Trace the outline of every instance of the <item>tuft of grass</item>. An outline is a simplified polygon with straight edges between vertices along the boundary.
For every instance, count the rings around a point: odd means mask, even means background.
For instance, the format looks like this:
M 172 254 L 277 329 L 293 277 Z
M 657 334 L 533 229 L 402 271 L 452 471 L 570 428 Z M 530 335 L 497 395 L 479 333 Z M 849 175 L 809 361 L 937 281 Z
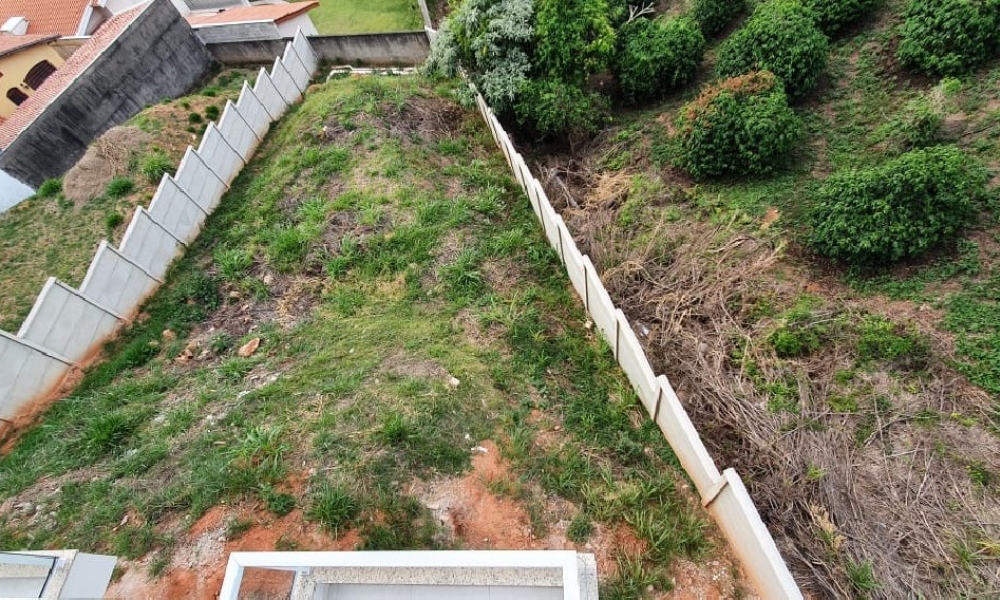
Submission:
M 115 177 L 108 185 L 106 191 L 107 195 L 111 198 L 116 199 L 124 197 L 130 194 L 135 188 L 135 184 L 133 180 L 127 177 Z
M 111 212 L 106 215 L 105 220 L 105 226 L 108 232 L 111 232 L 121 225 L 124 221 L 124 217 L 121 213 L 115 212 Z
M 873 573 L 873 566 L 871 562 L 867 562 L 857 563 L 849 561 L 846 566 L 848 579 L 853 589 L 860 597 L 868 597 L 879 587 Z
M 308 519 L 318 522 L 322 527 L 336 537 L 352 525 L 360 510 L 358 503 L 345 487 L 328 481 L 324 481 L 314 486 L 310 494 L 309 501 L 305 514 Z
M 62 179 L 46 179 L 39 187 L 36 192 L 36 197 L 41 198 L 56 198 L 62 191 Z
M 174 166 L 173 162 L 161 151 L 155 151 L 144 155 L 140 158 L 138 166 L 139 171 L 147 180 L 151 184 L 158 185 L 164 175 L 170 173 Z
M 573 518 L 568 527 L 566 534 L 568 539 L 576 543 L 582 543 L 586 542 L 594 531 L 594 523 L 584 514 L 579 514 Z

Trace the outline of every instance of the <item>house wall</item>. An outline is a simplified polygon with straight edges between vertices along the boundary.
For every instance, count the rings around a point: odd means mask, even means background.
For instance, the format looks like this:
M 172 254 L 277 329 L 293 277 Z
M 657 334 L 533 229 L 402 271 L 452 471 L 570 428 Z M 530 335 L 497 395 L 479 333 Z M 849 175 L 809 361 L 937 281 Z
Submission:
M 335 36 L 310 36 L 309 41 L 320 60 L 340 64 L 375 66 L 417 66 L 425 61 L 429 51 L 429 42 L 425 31 Z M 208 44 L 209 50 L 218 61 L 225 65 L 267 64 L 271 62 L 276 53 L 282 52 L 287 39 L 214 43 Z
M 125 121 L 149 105 L 184 94 L 210 74 L 216 63 L 169 0 L 154 0 L 117 39 L 0 154 L 0 169 L 36 189 L 44 180 L 61 176 L 84 154 L 91 141 L 108 129 Z
M 275 39 L 280 41 L 281 36 L 277 26 L 273 21 L 258 21 L 198 27 L 194 31 L 204 44 L 261 40 L 268 40 Z
M 310 37 L 320 35 L 308 14 L 303 14 L 278 24 L 279 37 L 284 38 L 291 38 L 295 36 L 297 30 L 301 28 L 303 34 Z
M 25 76 L 32 67 L 43 60 L 47 60 L 57 67 L 61 66 L 65 61 L 55 49 L 47 44 L 40 44 L 6 57 L 0 58 L 0 116 L 5 118 L 10 116 L 18 106 L 6 97 L 8 89 L 14 87 L 18 88 L 30 97 L 35 91 L 22 84 Z

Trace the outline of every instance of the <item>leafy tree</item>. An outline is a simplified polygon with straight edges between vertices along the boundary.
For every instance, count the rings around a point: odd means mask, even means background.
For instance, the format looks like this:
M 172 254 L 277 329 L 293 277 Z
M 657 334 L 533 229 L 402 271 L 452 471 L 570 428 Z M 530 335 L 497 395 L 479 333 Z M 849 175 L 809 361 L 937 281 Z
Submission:
M 985 196 L 989 175 L 985 168 L 953 146 L 939 146 L 909 152 L 881 166 L 835 174 L 823 182 L 816 193 L 809 244 L 819 253 L 851 265 L 882 265 L 921 254 L 938 244 L 953 238 L 975 218 L 975 202 Z
M 515 107 L 515 113 L 520 124 L 529 128 L 536 134 L 544 138 L 552 138 L 565 135 L 572 146 L 579 140 L 598 130 L 606 113 L 606 103 L 602 97 L 556 79 L 549 78 L 529 82 L 522 91 Z
M 995 56 L 1000 39 L 1000 0 L 910 0 L 904 15 L 904 22 L 900 29 L 901 39 L 897 52 L 899 60 L 912 67 L 937 75 L 962 74 Z
M 537 12 L 536 21 L 537 33 L 536 66 L 539 76 L 558 79 L 582 87 L 590 74 L 600 72 L 609 66 L 615 46 L 615 32 L 611 25 L 607 0 L 536 0 Z
M 692 11 L 693 16 L 700 24 L 705 36 L 714 36 L 721 32 L 746 10 L 746 0 L 695 0 Z
M 443 24 L 433 45 L 425 69 L 429 72 L 454 77 L 459 66 L 464 67 L 485 98 L 498 113 L 512 108 L 519 90 L 527 83 L 532 67 L 531 55 L 535 40 L 533 22 L 533 0 L 465 0 Z
M 800 98 L 815 88 L 826 65 L 829 42 L 813 21 L 813 13 L 796 0 L 771 0 L 758 6 L 746 24 L 723 43 L 718 52 L 717 73 L 720 77 L 731 77 L 759 70 L 767 70 L 780 78 L 789 97 Z
M 628 101 L 635 102 L 651 99 L 684 85 L 693 79 L 704 55 L 705 41 L 698 24 L 689 16 L 663 20 L 637 19 L 625 24 L 619 31 L 619 50 L 616 62 L 616 72 L 623 94 Z
M 802 127 L 799 119 L 790 108 L 780 81 L 771 72 L 761 71 L 730 79 L 707 89 L 696 100 L 682 107 L 678 121 L 677 141 L 679 149 L 678 166 L 697 179 L 735 175 L 766 175 L 784 163 L 801 135 Z

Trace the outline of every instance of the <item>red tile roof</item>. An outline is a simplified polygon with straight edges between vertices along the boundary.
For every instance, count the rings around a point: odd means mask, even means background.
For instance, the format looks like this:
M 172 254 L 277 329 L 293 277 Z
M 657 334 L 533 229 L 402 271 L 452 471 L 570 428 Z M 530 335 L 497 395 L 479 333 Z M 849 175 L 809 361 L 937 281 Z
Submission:
M 0 0 L 0 24 L 12 17 L 25 17 L 28 21 L 27 35 L 50 35 L 71 36 L 75 35 L 83 16 L 84 10 L 92 0 Z
M 320 5 L 318 1 L 285 4 L 265 5 L 232 8 L 215 13 L 190 15 L 186 18 L 192 27 L 198 27 L 219 25 L 235 23 L 263 21 L 271 21 L 279 23 L 305 13 Z
M 0 126 L 0 149 L 7 148 L 20 133 L 25 129 L 81 74 L 109 47 L 149 4 L 143 4 L 116 15 L 101 25 L 99 29 L 52 75 Z
M 0 58 L 35 45 L 58 39 L 58 35 L 20 35 L 0 34 Z

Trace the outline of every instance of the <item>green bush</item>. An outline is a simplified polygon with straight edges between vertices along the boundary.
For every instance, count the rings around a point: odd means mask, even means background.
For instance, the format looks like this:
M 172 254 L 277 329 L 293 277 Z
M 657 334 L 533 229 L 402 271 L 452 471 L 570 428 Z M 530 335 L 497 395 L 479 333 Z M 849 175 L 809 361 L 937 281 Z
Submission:
M 741 14 L 747 9 L 745 0 L 695 0 L 692 13 L 694 18 L 700 23 L 704 35 L 713 36 L 721 32 Z
M 802 127 L 799 119 L 789 107 L 781 84 L 771 72 L 761 71 L 727 80 L 704 91 L 699 98 L 683 107 L 679 116 L 677 138 L 679 154 L 677 165 L 697 179 L 731 175 L 766 175 L 784 163 L 801 135 Z
M 989 175 L 985 168 L 951 145 L 911 151 L 881 166 L 835 174 L 820 185 L 815 195 L 811 232 L 807 241 L 816 251 L 838 261 L 853 265 L 880 265 L 919 255 L 938 244 L 953 238 L 975 218 L 975 201 L 984 198 Z
M 218 106 L 214 105 L 210 105 L 205 107 L 204 112 L 206 119 L 211 120 L 217 120 L 220 114 L 220 110 Z
M 537 74 L 542 77 L 558 79 L 576 86 L 584 86 L 589 75 L 600 72 L 608 67 L 615 49 L 615 32 L 611 25 L 607 0 L 535 0 L 535 30 L 536 34 L 535 63 Z
M 681 87 L 693 79 L 704 55 L 705 40 L 697 23 L 688 16 L 663 20 L 637 19 L 623 26 L 619 31 L 619 47 L 615 69 L 623 95 L 628 101 L 635 102 L 656 98 L 671 90 Z
M 108 196 L 115 199 L 124 197 L 131 193 L 134 190 L 135 186 L 134 182 L 129 178 L 125 177 L 116 177 L 108 184 L 106 192 Z
M 124 222 L 124 216 L 117 212 L 111 212 L 106 215 L 105 220 L 105 225 L 108 231 L 112 231 Z
M 803 97 L 815 88 L 826 65 L 828 50 L 828 40 L 814 23 L 812 13 L 795 0 L 772 0 L 758 6 L 746 24 L 723 43 L 718 51 L 716 71 L 720 77 L 731 77 L 759 70 L 770 71 L 780 78 L 789 97 L 794 99 Z
M 200 114 L 195 112 L 191 112 L 188 116 L 188 122 L 192 124 L 198 124 L 203 122 L 203 118 Z
M 47 179 L 41 184 L 36 192 L 36 196 L 40 198 L 52 198 L 58 196 L 62 191 L 62 179 Z
M 816 23 L 821 30 L 828 35 L 834 35 L 846 27 L 855 23 L 872 12 L 881 4 L 882 0 L 802 0 L 803 5 L 812 11 Z
M 555 79 L 544 79 L 527 83 L 518 96 L 515 112 L 518 121 L 521 125 L 529 128 L 542 138 L 550 138 L 566 135 L 571 142 L 597 132 L 606 116 L 606 105 L 601 97 Z
M 904 22 L 900 29 L 901 40 L 896 54 L 900 61 L 914 68 L 931 73 L 941 75 L 965 73 L 993 57 L 1000 42 L 1000 0 L 910 0 L 904 14 Z

